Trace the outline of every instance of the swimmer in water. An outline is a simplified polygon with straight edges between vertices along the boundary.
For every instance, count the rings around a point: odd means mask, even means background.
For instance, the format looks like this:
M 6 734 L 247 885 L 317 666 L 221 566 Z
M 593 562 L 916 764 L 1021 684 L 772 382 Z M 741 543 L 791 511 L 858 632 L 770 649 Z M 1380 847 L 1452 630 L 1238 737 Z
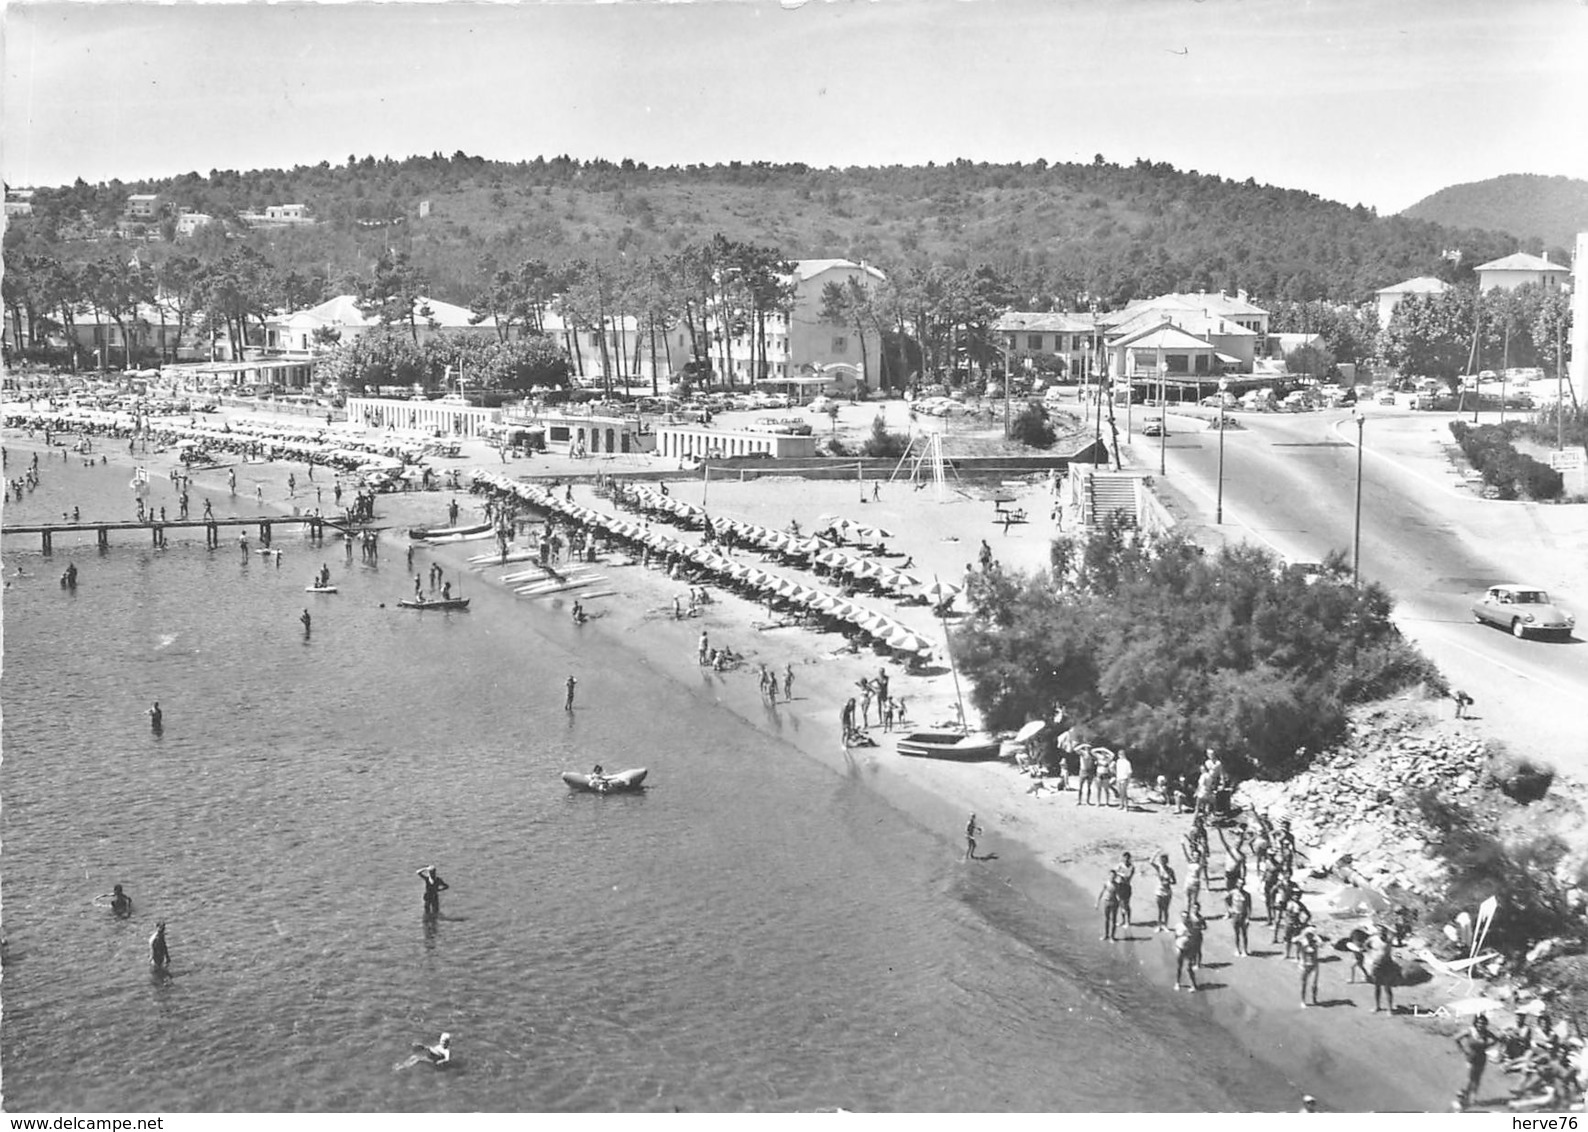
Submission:
M 163 716 L 158 701 L 155 701 L 148 713 L 150 720 L 152 730 L 159 731 L 163 728 Z
M 393 1069 L 400 1070 L 413 1066 L 423 1060 L 437 1068 L 445 1067 L 452 1059 L 451 1034 L 443 1031 L 437 1044 L 432 1046 L 419 1042 L 412 1043 L 412 1048 L 417 1052 L 405 1060 L 396 1064 Z
M 169 966 L 170 958 L 167 942 L 165 937 L 166 923 L 159 920 L 149 942 L 150 952 L 150 965 L 156 972 L 165 972 Z
M 133 911 L 133 901 L 124 893 L 122 885 L 118 883 L 113 886 L 113 893 L 107 894 L 110 901 L 110 909 L 117 918 L 125 918 L 131 915 Z

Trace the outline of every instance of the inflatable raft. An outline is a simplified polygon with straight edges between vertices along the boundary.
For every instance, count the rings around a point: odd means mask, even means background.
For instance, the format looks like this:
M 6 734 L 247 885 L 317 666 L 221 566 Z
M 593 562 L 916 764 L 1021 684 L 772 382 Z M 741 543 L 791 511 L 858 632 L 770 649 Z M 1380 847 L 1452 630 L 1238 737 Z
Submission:
M 640 790 L 647 773 L 647 768 L 638 768 L 612 774 L 605 774 L 598 780 L 589 774 L 569 771 L 562 772 L 561 778 L 571 788 L 592 793 L 608 793 Z

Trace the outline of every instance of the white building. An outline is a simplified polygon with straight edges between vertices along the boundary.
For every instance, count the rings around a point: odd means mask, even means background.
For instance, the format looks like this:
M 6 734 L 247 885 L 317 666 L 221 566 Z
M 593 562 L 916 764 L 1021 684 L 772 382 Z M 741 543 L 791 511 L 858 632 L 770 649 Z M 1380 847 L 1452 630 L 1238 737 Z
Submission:
M 786 318 L 781 312 L 768 314 L 765 325 L 767 381 L 778 382 L 831 372 L 863 374 L 867 386 L 875 390 L 881 381 L 882 347 L 881 334 L 872 329 L 865 335 L 864 348 L 854 327 L 834 324 L 821 318 L 824 288 L 833 283 L 848 287 L 850 279 L 858 281 L 873 293 L 887 279 L 883 272 L 869 265 L 842 259 L 796 260 L 792 274 L 794 295 Z M 758 375 L 752 340 L 748 335 L 730 340 L 729 364 L 736 381 L 748 383 Z
M 279 312 L 266 321 L 266 349 L 276 353 L 307 354 L 319 349 L 315 336 L 317 331 L 334 329 L 339 335 L 338 342 L 348 342 L 380 324 L 378 319 L 359 310 L 357 296 L 341 295 L 307 310 L 291 313 Z M 478 324 L 471 322 L 474 312 L 456 305 L 420 296 L 414 303 L 414 319 L 420 343 L 438 332 L 464 332 L 495 337 L 495 320 L 491 317 Z M 393 328 L 408 331 L 406 322 Z
M 1478 275 L 1480 292 L 1497 289 L 1513 290 L 1525 285 L 1535 283 L 1547 289 L 1563 287 L 1573 274 L 1569 267 L 1552 263 L 1546 256 L 1540 257 L 1524 253 L 1517 253 L 1506 257 L 1480 265 L 1475 269 Z
M 1410 295 L 1440 295 L 1450 290 L 1450 284 L 1436 278 L 1424 276 L 1414 278 L 1376 292 L 1379 326 L 1381 330 L 1388 328 L 1395 309 L 1403 299 Z

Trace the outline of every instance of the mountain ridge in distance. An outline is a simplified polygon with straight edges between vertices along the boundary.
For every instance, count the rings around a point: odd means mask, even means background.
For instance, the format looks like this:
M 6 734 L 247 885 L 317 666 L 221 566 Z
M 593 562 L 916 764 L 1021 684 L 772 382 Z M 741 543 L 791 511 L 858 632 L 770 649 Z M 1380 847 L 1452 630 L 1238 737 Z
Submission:
M 1534 174 L 1506 174 L 1479 181 L 1448 186 L 1407 207 L 1400 215 L 1456 228 L 1476 228 L 1508 232 L 1522 241 L 1541 241 L 1543 248 L 1570 249 L 1578 232 L 1588 231 L 1588 181 L 1571 177 Z

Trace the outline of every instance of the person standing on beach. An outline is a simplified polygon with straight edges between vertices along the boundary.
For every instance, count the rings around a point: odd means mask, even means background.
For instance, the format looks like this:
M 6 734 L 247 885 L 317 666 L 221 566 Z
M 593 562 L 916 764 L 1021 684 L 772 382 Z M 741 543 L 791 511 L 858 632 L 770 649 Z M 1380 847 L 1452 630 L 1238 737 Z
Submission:
M 1128 930 L 1132 926 L 1131 907 L 1132 886 L 1136 868 L 1129 851 L 1122 853 L 1121 863 L 1114 869 L 1117 879 L 1120 924 Z
M 1472 697 L 1460 689 L 1455 689 L 1450 693 L 1455 703 L 1455 719 L 1464 719 L 1467 708 L 1474 702 Z
M 565 711 L 572 711 L 573 709 L 575 694 L 575 689 L 578 681 L 573 675 L 569 675 L 565 683 L 566 690 Z
M 423 600 L 423 588 L 421 575 L 416 573 L 414 577 L 414 600 Z
M 1368 976 L 1374 987 L 1374 1013 L 1382 1012 L 1381 996 L 1387 996 L 1389 1013 L 1394 1014 L 1394 987 L 1399 975 L 1399 968 L 1394 959 L 1392 942 L 1389 929 L 1381 925 L 1377 929 L 1369 944 L 1365 961 Z
M 1119 796 L 1121 809 L 1128 811 L 1130 807 L 1128 795 L 1129 787 L 1133 773 L 1133 767 L 1123 747 L 1116 754 L 1113 768 L 1116 787 Z
M 1157 878 L 1157 883 L 1155 895 L 1157 907 L 1157 920 L 1154 931 L 1160 932 L 1171 930 L 1169 920 L 1173 889 L 1176 882 L 1176 875 L 1169 862 L 1168 854 L 1161 851 L 1151 863 Z
M 236 494 L 236 476 L 235 469 L 228 469 L 228 482 L 229 492 L 232 496 Z
M 792 701 L 792 689 L 794 682 L 794 672 L 792 663 L 786 663 L 785 667 L 783 684 L 785 701 Z
M 698 650 L 697 655 L 699 664 L 704 665 L 707 663 L 709 650 L 709 638 L 707 629 L 702 629 L 698 641 Z
M 1102 941 L 1115 941 L 1119 910 L 1119 881 L 1117 868 L 1111 868 L 1107 879 L 1093 907 L 1101 907 L 1103 911 L 1103 930 Z
M 1233 932 L 1235 955 L 1242 957 L 1250 956 L 1248 933 L 1251 908 L 1251 896 L 1243 886 L 1238 886 L 1226 892 L 1226 902 Z
M 1311 1005 L 1318 1006 L 1318 985 L 1320 961 L 1321 940 L 1314 928 L 1309 925 L 1301 930 L 1295 941 L 1297 962 L 1301 970 L 1301 1007 L 1307 1007 L 1309 979 L 1311 987 Z
M 983 831 L 976 821 L 976 814 L 972 812 L 967 822 L 965 831 L 967 846 L 965 860 L 973 860 L 976 856 L 975 852 L 977 844 L 976 836 Z
M 1200 909 L 1194 904 L 1189 904 L 1185 909 L 1175 930 L 1176 960 L 1176 990 L 1185 989 L 1185 981 L 1189 981 L 1189 989 L 1193 991 L 1199 990 L 1195 975 L 1196 968 L 1201 962 L 1202 936 L 1207 924 L 1200 914 Z
M 1096 758 L 1089 745 L 1081 745 L 1079 751 L 1077 805 L 1092 804 L 1093 785 L 1096 775 Z
M 1490 1028 L 1485 1014 L 1477 1014 L 1469 1030 L 1455 1039 L 1457 1045 L 1467 1060 L 1468 1072 L 1465 1086 L 1458 1094 L 1459 1106 L 1463 1111 L 1477 1099 L 1477 1092 L 1488 1060 L 1490 1047 L 1495 1044 L 1496 1038 Z
M 851 744 L 851 739 L 855 730 L 856 700 L 851 696 L 841 710 L 840 719 L 844 746 L 846 750 Z
M 861 688 L 860 710 L 863 728 L 869 728 L 869 712 L 873 697 L 873 692 L 871 682 L 863 678 L 858 682 Z
M 1114 753 L 1106 748 L 1097 748 L 1094 753 L 1096 769 L 1097 797 L 1099 805 L 1111 806 L 1115 797 L 1114 780 Z
M 440 893 L 450 888 L 439 876 L 437 865 L 430 865 L 415 871 L 424 883 L 424 913 L 426 917 L 439 917 Z

